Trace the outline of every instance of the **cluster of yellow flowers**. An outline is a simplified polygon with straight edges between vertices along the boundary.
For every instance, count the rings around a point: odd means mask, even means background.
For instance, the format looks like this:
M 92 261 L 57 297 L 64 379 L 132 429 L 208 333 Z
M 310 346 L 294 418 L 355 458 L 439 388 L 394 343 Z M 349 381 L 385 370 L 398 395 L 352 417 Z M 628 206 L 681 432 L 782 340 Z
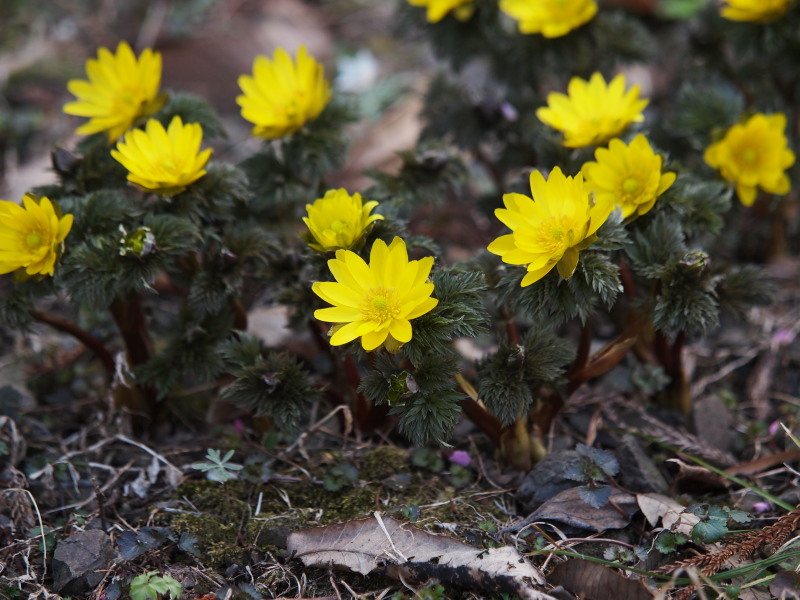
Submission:
M 202 127 L 195 123 L 183 123 L 180 118 L 174 118 L 166 129 L 158 120 L 150 118 L 142 129 L 132 129 L 140 120 L 153 116 L 163 105 L 167 97 L 159 92 L 161 73 L 161 54 L 146 48 L 137 59 L 127 42 L 120 42 L 115 54 L 104 48 L 99 49 L 97 59 L 91 59 L 86 63 L 87 80 L 70 80 L 67 88 L 79 99 L 64 106 L 65 113 L 91 118 L 76 131 L 81 134 L 106 132 L 109 142 L 114 143 L 122 134 L 126 135 L 111 154 L 129 171 L 128 180 L 139 188 L 167 196 L 176 195 L 205 174 L 205 166 L 211 154 L 210 150 L 201 151 Z M 289 135 L 320 115 L 330 99 L 330 86 L 325 79 L 323 66 L 308 54 L 301 46 L 294 61 L 283 48 L 277 49 L 272 60 L 260 54 L 254 61 L 253 75 L 240 75 L 239 84 L 243 92 L 237 99 L 243 118 L 254 124 L 252 134 L 263 139 L 272 139 Z
M 410 320 L 430 312 L 439 301 L 431 296 L 434 286 L 427 279 L 433 263 L 432 257 L 409 261 L 406 243 L 396 236 L 388 247 L 384 241 L 377 239 L 370 248 L 370 261 L 368 265 L 354 250 L 363 245 L 364 239 L 374 221 L 383 219 L 382 215 L 369 213 L 379 204 L 375 201 L 364 202 L 359 193 L 351 195 L 344 189 L 328 190 L 325 195 L 306 207 L 308 216 L 303 218 L 309 230 L 305 238 L 310 247 L 321 252 L 335 251 L 335 258 L 329 260 L 328 265 L 336 282 L 315 282 L 312 287 L 313 292 L 332 306 L 315 311 L 316 319 L 334 324 L 330 331 L 332 345 L 341 345 L 360 337 L 363 349 L 370 351 L 381 346 L 394 353 L 413 336 Z
M 86 61 L 86 80 L 70 80 L 66 87 L 77 99 L 64 105 L 65 113 L 90 119 L 76 130 L 79 135 L 105 134 L 108 143 L 113 144 L 122 137 L 110 154 L 128 170 L 127 180 L 140 189 L 166 196 L 176 195 L 206 174 L 206 168 L 212 149 L 201 150 L 203 131 L 199 123 L 186 123 L 176 115 L 166 127 L 153 117 L 164 105 L 168 96 L 160 92 L 162 56 L 148 47 L 137 57 L 127 42 L 120 42 L 115 52 L 101 47 L 96 57 Z M 330 87 L 324 76 L 323 67 L 301 47 L 294 62 L 284 49 L 277 49 L 272 60 L 260 55 L 255 59 L 253 76 L 242 75 L 238 81 L 244 93 L 237 98 L 244 118 L 254 124 L 253 135 L 267 140 L 288 135 L 320 115 L 330 99 Z M 21 206 L 14 202 L 0 200 L 0 274 L 24 269 L 28 275 L 51 275 L 73 221 L 72 215 L 58 216 L 58 208 L 48 199 L 26 195 Z M 134 128 L 145 119 L 144 129 Z M 367 223 L 381 217 L 368 217 Z
M 512 233 L 499 237 L 487 249 L 509 264 L 527 265 L 527 272 L 520 284 L 525 287 L 541 279 L 555 267 L 563 279 L 571 277 L 577 266 L 580 251 L 590 246 L 596 238 L 596 232 L 617 206 L 627 220 L 649 212 L 656 200 L 676 179 L 675 173 L 662 172 L 662 158 L 655 153 L 644 135 L 639 134 L 627 145 L 618 137 L 630 124 L 644 120 L 642 111 L 649 101 L 640 99 L 638 85 L 626 90 L 624 76 L 618 75 L 608 85 L 600 73 L 594 73 L 588 81 L 575 77 L 568 84 L 568 94 L 553 92 L 547 97 L 548 105 L 537 110 L 539 120 L 564 133 L 563 145 L 573 149 L 608 143 L 608 147 L 598 147 L 595 152 L 596 161 L 587 162 L 576 177 L 565 176 L 559 167 L 554 168 L 547 180 L 536 170 L 530 176 L 531 197 L 518 194 L 506 194 L 503 199 L 506 208 L 495 210 L 496 217 L 511 229 Z
M 516 21 L 520 32 L 524 34 L 539 34 L 548 38 L 561 37 L 590 21 L 598 11 L 597 0 L 499 0 L 500 10 Z M 781 17 L 795 0 L 722 0 L 723 4 L 720 8 L 720 15 L 728 20 L 765 23 Z M 468 20 L 475 10 L 474 0 L 407 0 L 410 5 L 426 7 L 428 22 L 435 23 L 441 21 L 446 15 L 451 13 L 459 20 Z
M 527 266 L 521 285 L 528 287 L 555 268 L 564 280 L 573 276 L 581 253 L 595 241 L 597 231 L 617 206 L 627 221 L 647 213 L 676 179 L 676 173 L 662 171 L 663 158 L 655 153 L 644 135 L 638 134 L 627 144 L 618 137 L 633 123 L 643 121 L 648 100 L 640 99 L 638 86 L 627 88 L 623 74 L 608 82 L 596 72 L 588 80 L 572 77 L 565 93 L 552 92 L 536 114 L 542 122 L 563 133 L 563 144 L 571 149 L 595 146 L 595 161 L 586 162 L 576 176 L 567 176 L 556 166 L 547 178 L 537 170 L 530 174 L 531 195 L 506 194 L 495 216 L 512 231 L 494 240 L 487 249 L 509 264 Z M 335 281 L 313 283 L 312 291 L 332 306 L 315 311 L 316 319 L 332 323 L 330 344 L 339 345 L 360 338 L 365 351 L 383 346 L 392 353 L 413 337 L 410 321 L 431 311 L 438 303 L 428 278 L 434 259 L 409 260 L 405 242 L 396 236 L 390 245 L 379 239 L 372 244 L 369 264 L 357 254 L 374 222 L 384 217 L 371 211 L 379 204 L 338 188 L 307 205 L 305 242 L 316 251 L 336 253 L 327 263 Z M 87 80 L 70 80 L 67 88 L 77 99 L 63 106 L 66 113 L 90 119 L 76 130 L 78 134 L 106 134 L 112 156 L 128 170 L 128 182 L 143 190 L 171 197 L 203 177 L 212 150 L 201 150 L 203 127 L 175 116 L 166 127 L 153 116 L 165 105 L 166 95 L 160 93 L 161 55 L 148 48 L 137 58 L 128 44 L 122 41 L 114 52 L 102 47 L 86 64 Z M 252 135 L 267 140 L 290 135 L 322 114 L 332 95 L 323 67 L 301 46 L 294 59 L 281 47 L 271 57 L 256 56 L 252 75 L 240 75 L 238 82 L 243 93 L 236 98 L 242 117 L 253 124 Z M 785 136 L 786 116 L 756 114 L 731 128 L 705 151 L 704 161 L 734 185 L 742 204 L 752 205 L 758 189 L 785 195 L 791 186 L 785 170 L 796 161 Z M 25 195 L 21 205 L 0 200 L 0 274 L 23 270 L 28 275 L 52 275 L 73 221 L 72 215 L 62 215 L 49 199 Z M 517 22 L 520 33 L 559 38 L 589 22 L 599 12 L 596 0 L 499 0 L 499 9 Z M 793 0 L 724 0 L 720 15 L 731 20 L 765 22 L 781 16 Z M 475 0 L 407 0 L 412 5 L 426 8 L 428 21 L 435 24 L 450 14 L 461 21 L 473 17 Z

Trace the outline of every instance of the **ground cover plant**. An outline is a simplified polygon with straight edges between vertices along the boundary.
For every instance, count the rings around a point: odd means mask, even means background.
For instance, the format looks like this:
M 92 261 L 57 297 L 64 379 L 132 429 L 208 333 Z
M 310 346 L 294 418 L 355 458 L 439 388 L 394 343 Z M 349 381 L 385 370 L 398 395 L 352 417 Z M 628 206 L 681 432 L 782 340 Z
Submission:
M 77 44 L 54 80 L 50 106 L 71 129 L 19 127 L 44 79 L 34 67 L 6 79 L 5 145 L 18 154 L 29 137 L 50 153 L 52 178 L 0 203 L 0 317 L 7 370 L 0 382 L 2 596 L 48 598 L 576 598 L 741 598 L 797 597 L 797 485 L 798 329 L 798 135 L 800 131 L 800 6 L 792 1 L 412 0 L 380 4 L 340 0 L 323 4 L 287 0 L 266 8 L 222 2 L 148 9 L 146 2 L 96 15 L 80 4 L 41 10 L 42 26 L 122 20 L 137 28 L 97 45 Z M 226 65 L 204 94 L 170 65 L 185 43 L 194 63 L 227 22 L 270 32 L 268 48 Z M 10 29 L 38 7 L 16 2 L 3 29 L 11 56 L 21 48 Z M 416 107 L 401 125 L 416 134 L 404 147 L 382 130 L 406 106 Z M 381 148 L 390 158 L 359 164 L 354 148 Z M 273 25 L 304 32 L 279 44 Z M 299 25 L 317 22 L 314 35 Z

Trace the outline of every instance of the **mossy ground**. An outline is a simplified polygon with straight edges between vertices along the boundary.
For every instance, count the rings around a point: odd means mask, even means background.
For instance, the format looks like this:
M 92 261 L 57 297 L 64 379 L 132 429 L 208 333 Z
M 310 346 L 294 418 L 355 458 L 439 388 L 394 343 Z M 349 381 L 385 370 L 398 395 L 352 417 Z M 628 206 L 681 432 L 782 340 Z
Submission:
M 266 484 L 253 484 L 235 480 L 224 484 L 206 480 L 194 480 L 184 483 L 175 496 L 189 502 L 194 510 L 171 514 L 165 523 L 177 531 L 194 536 L 208 566 L 219 569 L 249 564 L 267 556 L 282 560 L 286 554 L 286 538 L 290 532 L 305 528 L 366 517 L 377 511 L 439 531 L 437 524 L 447 524 L 447 530 L 456 532 L 471 544 L 487 545 L 492 542 L 483 534 L 494 529 L 494 524 L 508 519 L 499 503 L 494 502 L 499 494 L 480 492 L 474 487 L 459 489 L 450 484 L 447 472 L 435 473 L 410 465 L 408 451 L 388 446 L 381 446 L 352 461 L 359 470 L 359 480 L 352 485 L 333 491 L 326 489 L 322 479 L 277 480 Z

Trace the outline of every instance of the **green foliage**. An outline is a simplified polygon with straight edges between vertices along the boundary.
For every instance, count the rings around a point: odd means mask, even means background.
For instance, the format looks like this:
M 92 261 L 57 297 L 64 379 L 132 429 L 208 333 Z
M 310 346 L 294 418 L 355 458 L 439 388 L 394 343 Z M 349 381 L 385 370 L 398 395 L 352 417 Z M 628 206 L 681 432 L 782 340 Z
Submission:
M 242 470 L 243 466 L 235 463 L 229 462 L 235 451 L 229 450 L 221 457 L 221 451 L 216 449 L 207 449 L 206 462 L 198 462 L 191 465 L 193 469 L 199 470 L 205 473 L 207 479 L 221 483 L 238 478 L 238 471 Z
M 358 481 L 359 475 L 358 469 L 353 465 L 349 463 L 339 463 L 326 469 L 325 475 L 323 479 L 323 485 L 326 490 L 333 492 L 337 491 L 347 486 L 353 486 Z
M 157 571 L 149 571 L 133 578 L 130 587 L 130 592 L 131 600 L 164 600 L 170 598 L 175 600 L 182 597 L 182 587 L 180 583 L 169 575 L 158 575 Z
M 560 377 L 564 372 L 567 364 L 573 357 L 574 351 L 568 342 L 545 330 L 530 329 L 520 345 L 513 345 L 507 342 L 501 343 L 497 351 L 478 364 L 478 374 L 480 379 L 479 394 L 489 410 L 505 424 L 509 424 L 532 408 L 541 388 L 545 385 L 557 384 Z
M 193 94 L 184 92 L 170 94 L 167 102 L 157 115 L 158 119 L 166 128 L 175 116 L 180 116 L 184 123 L 198 123 L 202 126 L 204 140 L 211 140 L 225 137 L 225 133 L 218 116 L 211 105 L 203 99 Z
M 654 547 L 665 555 L 676 551 L 678 547 L 688 542 L 689 538 L 685 535 L 681 533 L 673 533 L 666 530 L 659 532 L 655 540 Z
M 587 446 L 583 444 L 577 444 L 576 450 L 580 456 L 578 460 L 568 466 L 564 474 L 565 478 L 584 483 L 578 489 L 579 497 L 594 508 L 599 508 L 607 503 L 612 491 L 611 486 L 604 483 L 608 477 L 614 477 L 619 471 L 619 463 L 612 453 L 608 451 Z
M 221 356 L 233 366 L 233 374 L 236 379 L 221 394 L 222 398 L 242 408 L 254 411 L 257 416 L 270 416 L 279 429 L 295 430 L 309 403 L 318 400 L 320 394 L 297 358 L 286 353 L 276 352 L 267 349 L 254 337 L 240 332 L 236 337 L 223 344 L 220 348 Z
M 434 287 L 433 297 L 437 298 L 439 302 L 434 310 L 413 321 L 414 335 L 411 341 L 402 349 L 412 362 L 419 365 L 429 354 L 434 354 L 458 337 L 468 337 L 473 338 L 485 332 L 488 316 L 483 304 L 481 293 L 486 289 L 485 279 L 482 273 L 458 267 L 446 267 L 433 273 L 431 277 Z
M 712 543 L 718 541 L 729 533 L 728 525 L 729 519 L 739 524 L 751 520 L 747 513 L 726 507 L 721 507 L 705 504 L 696 504 L 687 510 L 700 518 L 699 522 L 692 528 L 691 537 L 695 543 Z
M 383 212 L 388 208 L 403 216 L 409 214 L 411 210 L 422 206 L 439 205 L 444 198 L 457 196 L 457 187 L 465 180 L 467 173 L 463 160 L 440 142 L 436 141 L 422 142 L 416 150 L 399 152 L 402 163 L 399 173 L 395 175 L 379 172 L 369 172 L 368 174 L 377 184 L 365 191 L 365 197 L 381 202 Z

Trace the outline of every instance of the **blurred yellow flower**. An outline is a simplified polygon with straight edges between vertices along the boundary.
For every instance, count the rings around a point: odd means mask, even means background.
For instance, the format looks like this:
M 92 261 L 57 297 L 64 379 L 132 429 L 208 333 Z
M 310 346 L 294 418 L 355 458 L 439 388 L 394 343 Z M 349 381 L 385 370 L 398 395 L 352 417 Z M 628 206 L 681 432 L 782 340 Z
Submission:
M 274 139 L 291 134 L 308 122 L 319 116 L 331 98 L 330 86 L 324 76 L 324 67 L 308 54 L 305 47 L 300 46 L 295 62 L 283 48 L 277 48 L 271 60 L 262 54 L 256 57 L 253 67 L 253 76 L 241 75 L 238 79 L 239 86 L 244 93 L 236 98 L 236 102 L 240 105 L 242 117 L 253 124 L 252 135 L 265 139 Z
M 568 95 L 552 91 L 547 98 L 548 106 L 540 108 L 536 111 L 537 117 L 544 123 L 564 133 L 564 145 L 571 148 L 576 148 L 601 144 L 618 135 L 633 122 L 640 122 L 644 120 L 642 112 L 649 101 L 645 99 L 639 99 L 639 86 L 635 85 L 626 91 L 624 75 L 618 74 L 608 85 L 600 72 L 595 72 L 588 82 L 575 76 L 568 83 Z
M 448 13 L 452 13 L 458 20 L 465 21 L 471 17 L 475 9 L 474 0 L 408 0 L 409 5 L 427 7 L 427 20 L 431 23 L 436 23 L 442 20 Z
M 737 194 L 742 204 L 749 207 L 754 203 L 758 187 L 767 192 L 775 194 L 787 194 L 791 188 L 790 180 L 784 171 L 795 163 L 795 155 L 789 147 L 784 131 L 786 127 L 786 116 L 780 113 L 770 115 L 756 113 L 744 122 L 733 125 L 725 134 L 723 138 L 707 148 L 704 154 L 704 160 L 711 167 L 720 170 L 722 177 L 736 185 Z
M 519 31 L 524 34 L 540 34 L 548 38 L 554 38 L 563 36 L 591 20 L 599 10 L 595 0 L 500 0 L 500 9 L 518 22 Z
M 75 79 L 68 81 L 67 88 L 78 99 L 66 104 L 63 108 L 65 113 L 91 119 L 76 130 L 78 134 L 87 135 L 106 131 L 109 144 L 132 127 L 138 118 L 152 116 L 163 106 L 167 96 L 158 94 L 161 76 L 161 54 L 148 48 L 143 51 L 138 60 L 127 42 L 120 42 L 114 55 L 106 48 L 98 49 L 98 58 L 86 60 L 86 70 L 88 81 Z
M 609 201 L 620 207 L 623 217 L 640 216 L 648 212 L 654 205 L 657 198 L 674 183 L 677 174 L 670 172 L 662 173 L 662 158 L 653 151 L 644 135 L 638 134 L 628 146 L 618 138 L 611 140 L 608 148 L 598 148 L 595 152 L 596 162 L 587 162 L 582 168 L 587 187 L 594 192 L 597 199 L 604 202 Z
M 527 265 L 527 273 L 521 281 L 521 286 L 525 287 L 539 280 L 556 266 L 562 278 L 569 279 L 577 267 L 580 251 L 590 246 L 596 239 L 595 232 L 607 219 L 614 207 L 614 201 L 607 196 L 592 200 L 589 189 L 584 183 L 582 173 L 572 177 L 565 176 L 559 167 L 554 167 L 547 181 L 539 171 L 533 171 L 530 176 L 531 197 L 516 193 L 504 194 L 503 199 L 506 208 L 495 209 L 496 217 L 511 229 L 512 233 L 498 237 L 488 247 L 489 251 L 500 256 L 503 262 L 515 265 Z
M 721 16 L 727 19 L 735 21 L 758 22 L 766 22 L 774 20 L 782 16 L 787 10 L 793 0 L 723 0 L 724 4 L 720 9 Z
M 63 247 L 63 242 L 73 225 L 73 215 L 69 214 L 59 217 L 51 201 L 46 196 L 39 199 L 29 193 L 23 197 L 23 206 L 10 201 L 0 200 L 0 274 L 4 274 L 24 268 L 27 275 L 53 275 L 56 261 Z
M 309 230 L 306 240 L 310 247 L 321 252 L 340 249 L 353 249 L 363 238 L 364 234 L 371 223 L 384 217 L 378 214 L 370 215 L 371 211 L 378 205 L 377 201 L 363 202 L 360 194 L 356 193 L 350 196 L 345 189 L 327 190 L 324 197 L 316 200 L 313 204 L 306 204 L 308 216 L 302 218 Z
M 200 124 L 188 123 L 184 125 L 180 116 L 174 116 L 167 129 L 156 119 L 149 119 L 144 130 L 138 129 L 131 130 L 110 154 L 129 171 L 127 180 L 145 190 L 169 196 L 179 193 L 206 173 L 204 168 L 212 152 L 211 148 L 200 152 L 203 132 Z
M 382 345 L 391 352 L 396 352 L 402 344 L 412 340 L 412 328 L 410 321 L 429 312 L 438 304 L 438 300 L 431 297 L 435 285 L 427 281 L 433 262 L 433 256 L 409 261 L 405 242 L 396 236 L 389 246 L 379 239 L 372 245 L 369 265 L 357 254 L 348 250 L 338 250 L 335 258 L 327 262 L 336 282 L 315 282 L 312 287 L 313 292 L 333 306 L 316 310 L 313 316 L 322 321 L 336 323 L 331 329 L 330 343 L 335 346 L 344 344 L 360 337 L 363 349 L 370 351 Z

